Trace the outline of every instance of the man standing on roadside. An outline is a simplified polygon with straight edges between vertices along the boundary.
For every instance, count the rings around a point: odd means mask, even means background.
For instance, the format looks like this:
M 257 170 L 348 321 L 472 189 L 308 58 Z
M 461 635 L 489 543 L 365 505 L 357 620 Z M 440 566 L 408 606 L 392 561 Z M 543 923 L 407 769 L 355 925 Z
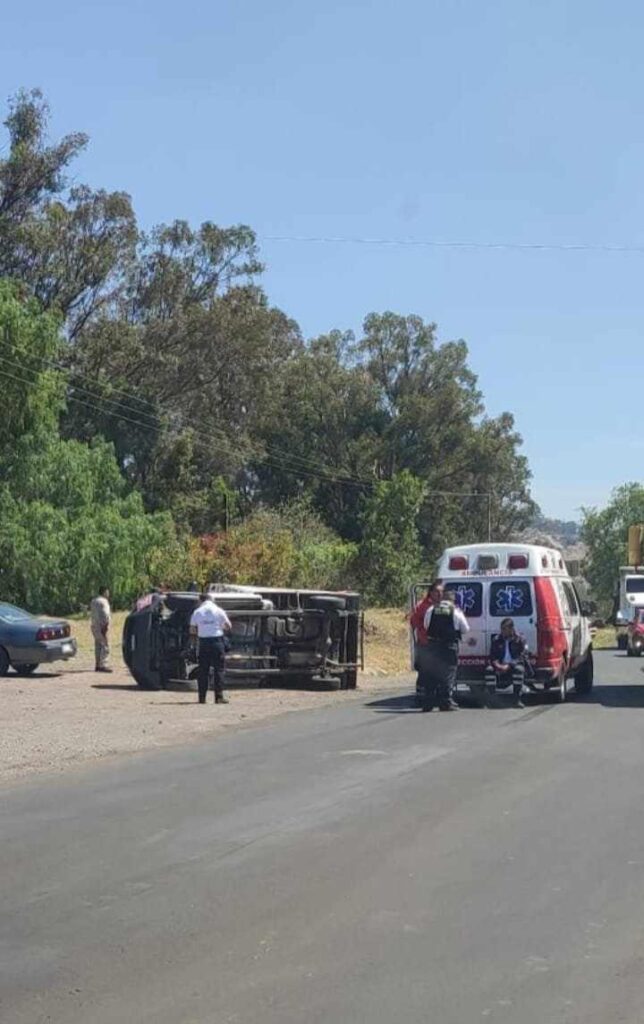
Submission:
M 95 651 L 95 671 L 109 673 L 113 670 L 106 665 L 109 655 L 109 630 L 111 619 L 111 610 L 109 601 L 110 593 L 108 587 L 101 587 L 97 596 L 91 601 L 91 631 L 94 639 Z
M 231 623 L 225 611 L 217 605 L 211 593 L 203 593 L 201 597 L 201 605 L 193 612 L 190 622 L 191 632 L 197 635 L 199 647 L 198 656 L 198 686 L 200 703 L 206 703 L 211 666 L 214 674 L 215 703 L 229 703 L 224 694 L 225 664 L 226 648 L 224 634 L 231 632 Z

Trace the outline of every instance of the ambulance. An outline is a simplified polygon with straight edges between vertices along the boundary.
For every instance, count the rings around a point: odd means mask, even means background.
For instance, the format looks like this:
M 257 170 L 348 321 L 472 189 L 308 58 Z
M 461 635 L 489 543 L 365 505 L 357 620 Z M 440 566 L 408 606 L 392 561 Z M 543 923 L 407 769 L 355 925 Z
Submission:
M 483 681 L 493 635 L 499 633 L 502 620 L 510 617 L 527 644 L 535 674 L 528 682 L 533 689 L 551 693 L 558 701 L 565 701 L 570 685 L 579 694 L 589 694 L 593 685 L 593 664 L 592 641 L 587 608 L 582 605 L 561 553 L 557 550 L 534 545 L 511 543 L 488 543 L 456 546 L 446 549 L 440 559 L 437 577 L 443 580 L 445 591 L 453 591 L 469 622 L 470 630 L 460 642 L 458 684 L 467 686 L 476 693 Z M 428 585 L 420 582 L 413 587 L 410 595 L 413 606 L 423 597 Z

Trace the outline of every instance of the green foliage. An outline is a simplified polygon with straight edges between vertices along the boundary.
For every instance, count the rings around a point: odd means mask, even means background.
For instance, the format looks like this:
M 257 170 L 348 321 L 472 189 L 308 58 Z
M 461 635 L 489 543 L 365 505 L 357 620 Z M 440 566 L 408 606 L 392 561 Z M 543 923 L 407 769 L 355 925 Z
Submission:
M 267 586 L 287 586 L 316 589 L 346 589 L 351 586 L 355 575 L 356 546 L 342 540 L 320 521 L 307 502 L 295 502 L 278 509 L 259 509 L 248 518 L 230 529 L 202 537 L 192 542 L 190 578 L 195 578 L 202 585 L 212 582 L 230 582 L 242 584 L 261 584 Z
M 585 575 L 591 586 L 595 599 L 600 602 L 605 613 L 611 612 L 618 583 L 619 567 L 627 564 L 628 548 L 628 527 L 644 522 L 644 486 L 634 481 L 614 489 L 610 503 L 603 509 L 584 509 L 582 515 L 581 539 L 588 549 L 587 559 L 585 563 Z
M 40 315 L 37 303 L 20 296 L 17 286 L 0 279 L 0 377 L 2 396 L 2 415 L 0 419 L 0 467 L 12 458 L 12 448 L 16 439 L 28 434 L 39 438 L 50 435 L 55 429 L 63 403 L 64 387 L 59 374 L 51 371 L 43 360 L 52 360 L 58 351 L 59 343 L 57 322 L 53 317 Z
M 155 550 L 173 544 L 175 532 L 171 517 L 166 513 L 147 515 L 140 494 L 132 491 L 121 474 L 111 446 L 99 439 L 87 445 L 75 440 L 63 440 L 58 436 L 57 419 L 61 407 L 62 375 L 53 369 L 42 370 L 37 354 L 54 355 L 58 344 L 56 325 L 49 315 L 39 312 L 33 300 L 20 300 L 15 288 L 0 281 L 0 336 L 13 356 L 25 363 L 18 382 L 9 377 L 3 391 L 5 413 L 0 430 L 0 597 L 43 611 L 69 612 L 88 602 L 101 584 L 109 584 L 117 604 L 126 603 L 148 584 Z
M 365 499 L 362 517 L 363 538 L 360 547 L 360 568 L 367 599 L 372 603 L 385 606 L 404 604 L 408 587 L 419 574 L 422 562 L 422 553 L 416 523 L 425 492 L 424 484 L 406 469 L 389 481 L 376 484 L 371 495 Z
M 8 518 L 3 550 L 25 558 L 36 529 L 47 532 L 30 568 L 49 577 L 36 594 L 7 562 L 16 592 L 68 605 L 83 600 L 102 565 L 119 599 L 126 600 L 146 578 L 180 587 L 192 577 L 319 587 L 352 586 L 359 562 L 362 583 L 373 601 L 399 601 L 420 563 L 431 562 L 445 544 L 487 537 L 489 517 L 494 539 L 501 540 L 529 525 L 534 517 L 529 468 L 510 413 L 488 418 L 464 340 L 439 340 L 435 323 L 389 311 L 367 315 L 360 336 L 336 330 L 305 343 L 295 322 L 269 302 L 258 281 L 263 269 L 254 232 L 244 224 L 222 227 L 208 221 L 195 228 L 180 219 L 143 233 L 138 227 L 128 194 L 67 183 L 69 165 L 88 143 L 82 133 L 48 141 L 49 110 L 40 92 L 20 93 L 11 101 L 7 121 L 8 144 L 0 159 L 0 275 L 15 283 L 0 283 L 0 372 L 6 401 L 0 426 L 0 484 Z M 81 535 L 115 537 L 112 544 L 78 539 Z M 78 568 L 72 567 L 71 537 L 80 554 Z M 127 556 L 128 542 L 141 548 Z

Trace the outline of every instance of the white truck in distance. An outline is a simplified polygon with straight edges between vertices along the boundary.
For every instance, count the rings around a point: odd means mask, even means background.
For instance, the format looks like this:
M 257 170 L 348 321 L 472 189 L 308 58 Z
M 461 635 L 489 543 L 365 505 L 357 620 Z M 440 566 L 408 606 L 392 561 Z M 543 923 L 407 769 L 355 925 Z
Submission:
M 615 621 L 618 648 L 622 650 L 626 648 L 628 640 L 628 626 L 633 620 L 639 610 L 644 609 L 644 575 L 638 566 L 626 566 L 620 568 L 618 608 Z

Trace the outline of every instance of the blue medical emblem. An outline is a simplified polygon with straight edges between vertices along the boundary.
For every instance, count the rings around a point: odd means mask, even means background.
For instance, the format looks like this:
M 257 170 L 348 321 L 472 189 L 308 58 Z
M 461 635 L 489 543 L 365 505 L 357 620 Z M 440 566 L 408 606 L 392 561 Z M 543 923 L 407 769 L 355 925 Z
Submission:
M 497 590 L 495 599 L 496 609 L 499 614 L 510 614 L 518 611 L 523 607 L 524 601 L 524 592 L 519 588 L 509 583 L 508 585 Z
M 474 608 L 476 601 L 476 596 L 475 591 L 470 587 L 460 586 L 455 588 L 455 592 L 461 600 L 457 599 L 457 605 L 466 613 L 470 611 Z

